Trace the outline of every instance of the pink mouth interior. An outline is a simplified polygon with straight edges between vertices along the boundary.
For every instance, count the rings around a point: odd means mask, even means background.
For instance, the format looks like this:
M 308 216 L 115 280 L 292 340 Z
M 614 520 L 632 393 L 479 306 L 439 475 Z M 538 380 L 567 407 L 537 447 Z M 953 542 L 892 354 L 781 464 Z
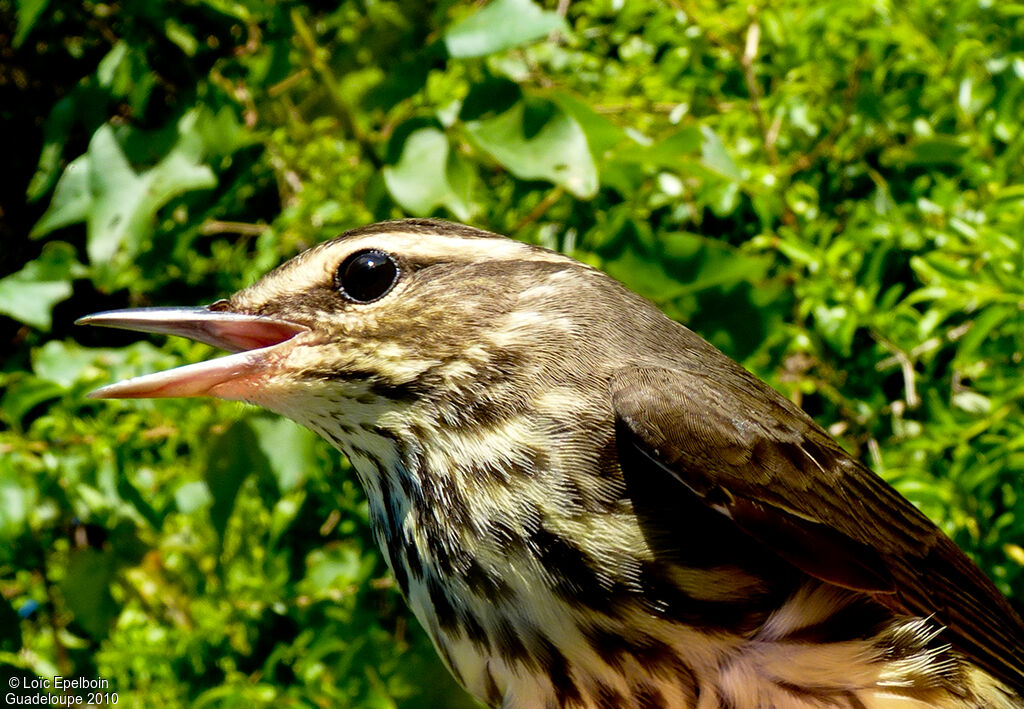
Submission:
M 231 352 L 241 352 L 273 346 L 289 340 L 304 329 L 289 323 L 271 320 L 235 321 L 228 320 L 221 322 L 212 322 L 207 324 L 207 331 L 212 338 L 216 338 L 217 342 L 213 344 Z

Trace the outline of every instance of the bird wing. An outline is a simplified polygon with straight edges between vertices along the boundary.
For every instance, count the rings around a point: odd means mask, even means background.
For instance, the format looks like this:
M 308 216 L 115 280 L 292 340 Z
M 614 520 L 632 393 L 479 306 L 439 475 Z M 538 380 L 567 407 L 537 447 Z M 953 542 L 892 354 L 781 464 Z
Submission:
M 688 487 L 700 499 L 803 572 L 831 584 L 868 593 L 895 612 L 919 616 L 933 615 L 947 627 L 943 637 L 984 669 L 1019 691 L 1024 691 L 1024 624 L 993 584 L 941 530 L 881 478 L 851 457 L 800 409 L 737 365 L 673 363 L 670 367 L 630 367 L 617 371 L 611 383 L 612 402 L 623 444 L 642 454 L 624 457 L 624 475 L 650 474 L 650 466 L 657 466 Z

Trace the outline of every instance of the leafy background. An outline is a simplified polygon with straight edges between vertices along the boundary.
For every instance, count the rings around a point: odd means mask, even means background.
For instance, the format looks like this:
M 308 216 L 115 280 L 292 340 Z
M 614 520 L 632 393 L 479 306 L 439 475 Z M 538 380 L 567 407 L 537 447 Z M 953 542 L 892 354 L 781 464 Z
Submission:
M 709 2 L 702 0 L 447 1 L 127 0 L 108 2 L 0 0 L 0 155 L 0 344 L 0 665 L 6 674 L 103 676 L 128 706 L 469 707 L 448 678 L 395 591 L 368 533 L 366 504 L 344 461 L 302 428 L 238 404 L 198 401 L 91 402 L 83 395 L 104 382 L 210 356 L 204 345 L 71 326 L 81 314 L 114 307 L 212 302 L 292 255 L 350 227 L 402 215 L 441 215 L 569 252 L 627 283 L 792 397 L 951 534 L 1020 606 L 1024 603 L 1024 414 L 1022 410 L 1024 163 L 1024 5 L 1012 2 L 828 0 Z

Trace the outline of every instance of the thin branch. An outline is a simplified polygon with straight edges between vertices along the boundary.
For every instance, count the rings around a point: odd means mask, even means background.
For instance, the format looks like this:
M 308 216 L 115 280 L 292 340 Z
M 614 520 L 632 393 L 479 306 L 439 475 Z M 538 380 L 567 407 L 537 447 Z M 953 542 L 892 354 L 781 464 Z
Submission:
M 555 186 L 536 206 L 513 227 L 512 232 L 516 233 L 526 226 L 538 220 L 558 201 L 564 192 L 563 186 Z
M 878 333 L 872 331 L 871 335 L 875 340 L 891 353 L 892 357 L 885 361 L 894 360 L 899 366 L 904 380 L 905 398 L 907 408 L 914 409 L 922 402 L 916 391 L 916 374 L 911 357 L 897 346 Z M 875 368 L 880 371 L 884 370 L 883 362 L 879 362 Z
M 773 131 L 768 128 L 761 104 L 761 93 L 754 70 L 754 63 L 757 57 L 761 33 L 760 24 L 754 19 L 749 26 L 747 31 L 744 51 L 740 58 L 740 62 L 750 98 L 750 106 L 763 141 L 769 164 L 774 168 L 778 165 L 778 156 L 775 146 L 775 137 L 778 133 L 777 129 Z
M 357 142 L 364 157 L 377 169 L 383 168 L 383 162 L 377 154 L 375 146 L 359 125 L 355 118 L 353 109 L 346 100 L 337 78 L 323 58 L 321 50 L 311 30 L 298 9 L 292 9 L 291 19 L 299 41 L 308 54 L 312 68 L 324 85 L 337 113 L 342 129 Z
M 213 84 L 219 87 L 229 96 L 243 106 L 243 122 L 247 128 L 254 128 L 258 122 L 258 112 L 251 92 L 242 80 L 235 82 L 225 76 L 215 68 L 210 72 L 210 79 Z
M 304 67 L 298 71 L 293 73 L 287 77 L 267 88 L 267 95 L 271 98 L 275 98 L 281 94 L 291 89 L 296 84 L 310 75 L 310 70 Z
M 210 235 L 227 233 L 251 236 L 257 236 L 263 233 L 269 229 L 269 225 L 229 221 L 209 220 L 199 226 L 199 233 L 203 235 Z

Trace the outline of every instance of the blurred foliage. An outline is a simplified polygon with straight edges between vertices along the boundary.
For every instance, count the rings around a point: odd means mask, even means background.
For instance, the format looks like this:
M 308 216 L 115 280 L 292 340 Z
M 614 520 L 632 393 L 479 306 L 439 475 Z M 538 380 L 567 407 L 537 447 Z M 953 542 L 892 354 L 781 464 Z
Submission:
M 344 461 L 310 433 L 259 411 L 219 401 L 90 402 L 84 393 L 110 380 L 212 356 L 202 345 L 71 327 L 78 315 L 119 306 L 210 303 L 308 246 L 353 226 L 404 215 L 444 215 L 570 253 L 625 281 L 795 399 L 941 525 L 1020 606 L 1024 599 L 1024 378 L 1024 242 L 1024 5 L 966 0 L 737 2 L 614 0 L 468 2 L 233 0 L 87 2 L 0 0 L 0 110 L 5 168 L 0 174 L 0 341 L 6 342 L 0 388 L 0 666 L 18 675 L 102 676 L 129 706 L 466 707 L 395 591 L 368 532 L 366 504 Z

